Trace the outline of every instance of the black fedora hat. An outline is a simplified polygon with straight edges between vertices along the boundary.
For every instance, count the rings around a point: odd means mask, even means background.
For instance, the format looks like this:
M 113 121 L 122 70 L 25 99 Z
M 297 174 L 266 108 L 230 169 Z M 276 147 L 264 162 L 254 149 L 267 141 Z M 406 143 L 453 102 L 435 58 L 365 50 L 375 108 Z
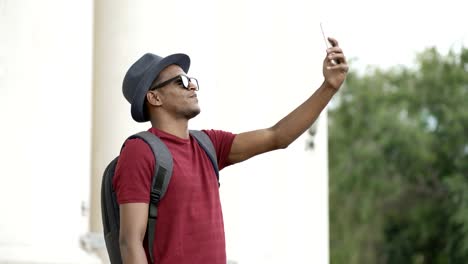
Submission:
M 131 114 L 133 119 L 138 122 L 144 122 L 149 121 L 149 118 L 145 112 L 145 97 L 151 85 L 163 69 L 170 65 L 175 64 L 179 66 L 187 73 L 190 66 L 190 59 L 188 55 L 179 53 L 170 55 L 164 58 L 154 54 L 146 53 L 131 66 L 124 77 L 122 90 L 125 98 L 131 105 Z

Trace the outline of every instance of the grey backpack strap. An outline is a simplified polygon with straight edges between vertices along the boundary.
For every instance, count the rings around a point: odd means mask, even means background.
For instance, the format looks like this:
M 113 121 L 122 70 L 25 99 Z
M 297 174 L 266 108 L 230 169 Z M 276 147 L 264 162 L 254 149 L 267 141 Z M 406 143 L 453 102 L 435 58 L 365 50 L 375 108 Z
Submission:
M 218 186 L 219 184 L 219 169 L 217 161 L 217 156 L 216 151 L 212 142 L 208 135 L 204 132 L 199 130 L 189 130 L 190 134 L 196 139 L 200 146 L 201 146 L 208 156 L 212 164 L 215 171 L 218 182 Z
M 155 233 L 155 228 L 158 214 L 157 207 L 159 202 L 165 194 L 172 175 L 173 167 L 173 159 L 171 153 L 161 139 L 148 131 L 144 131 L 130 137 L 129 139 L 134 138 L 139 138 L 145 141 L 150 146 L 155 158 L 155 166 L 151 189 L 147 229 L 148 243 L 148 249 L 151 259 L 151 263 L 155 263 L 153 253 L 153 248 Z

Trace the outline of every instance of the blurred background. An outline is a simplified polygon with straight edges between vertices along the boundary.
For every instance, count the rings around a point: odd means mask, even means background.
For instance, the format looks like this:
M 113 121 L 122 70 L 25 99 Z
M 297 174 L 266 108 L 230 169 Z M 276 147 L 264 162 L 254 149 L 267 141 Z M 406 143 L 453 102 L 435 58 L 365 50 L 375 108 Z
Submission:
M 468 263 L 468 197 L 466 193 L 468 170 L 468 65 L 466 4 L 460 0 L 432 1 L 331 1 L 279 0 L 199 1 L 101 0 L 65 1 L 0 0 L 0 119 L 3 125 L 0 134 L 0 263 L 107 263 L 100 214 L 100 180 L 105 167 L 118 153 L 123 140 L 130 134 L 149 128 L 150 124 L 137 124 L 130 117 L 130 107 L 121 94 L 122 77 L 133 62 L 148 51 L 163 56 L 178 52 L 188 53 L 192 60 L 190 75 L 198 78 L 200 85 L 199 100 L 203 113 L 191 122 L 192 129 L 211 128 L 239 132 L 271 126 L 310 96 L 322 82 L 321 66 L 326 48 L 320 28 L 321 22 L 326 35 L 337 37 L 350 62 L 350 73 L 344 85 L 311 129 L 286 149 L 257 157 L 221 171 L 221 190 L 229 263 Z
M 339 94 L 333 99 L 328 111 L 329 170 L 330 263 L 412 263 L 468 263 L 468 38 L 468 18 L 460 10 L 466 10 L 467 3 L 460 1 L 371 1 L 357 0 L 335 3 L 340 7 L 332 11 L 338 19 L 337 23 L 329 22 L 329 28 L 339 36 L 349 57 L 353 57 L 350 73 Z

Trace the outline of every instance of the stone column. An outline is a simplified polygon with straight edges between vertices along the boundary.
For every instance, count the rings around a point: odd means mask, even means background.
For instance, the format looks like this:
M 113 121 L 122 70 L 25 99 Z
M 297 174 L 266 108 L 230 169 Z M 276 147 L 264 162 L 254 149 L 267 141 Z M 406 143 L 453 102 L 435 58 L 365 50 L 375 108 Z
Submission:
M 91 186 L 90 227 L 90 232 L 87 237 L 90 245 L 105 263 L 109 260 L 103 239 L 100 197 L 102 175 L 109 162 L 119 154 L 120 148 L 126 137 L 135 132 L 149 128 L 150 123 L 138 124 L 131 119 L 130 106 L 123 96 L 122 91 L 122 83 L 125 72 L 134 60 L 138 59 L 145 51 L 137 46 L 147 40 L 139 34 L 151 32 L 146 23 L 142 23 L 140 15 L 149 2 L 118 0 L 95 0 L 94 5 L 94 50 L 93 63 L 92 146 Z

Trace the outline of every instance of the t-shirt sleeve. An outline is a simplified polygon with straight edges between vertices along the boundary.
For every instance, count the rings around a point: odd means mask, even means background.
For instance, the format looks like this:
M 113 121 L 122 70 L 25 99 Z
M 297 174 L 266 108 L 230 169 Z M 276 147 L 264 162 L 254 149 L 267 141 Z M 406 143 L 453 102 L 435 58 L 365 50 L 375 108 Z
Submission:
M 220 170 L 232 164 L 228 160 L 229 154 L 236 134 L 220 130 L 203 130 L 210 138 L 215 148 L 217 156 L 219 169 Z
M 121 152 L 117 164 L 115 174 L 113 180 L 113 186 L 116 193 L 118 204 L 138 202 L 149 203 L 151 183 L 155 163 L 153 154 L 150 147 L 141 139 L 131 139 L 126 142 L 124 147 Z

